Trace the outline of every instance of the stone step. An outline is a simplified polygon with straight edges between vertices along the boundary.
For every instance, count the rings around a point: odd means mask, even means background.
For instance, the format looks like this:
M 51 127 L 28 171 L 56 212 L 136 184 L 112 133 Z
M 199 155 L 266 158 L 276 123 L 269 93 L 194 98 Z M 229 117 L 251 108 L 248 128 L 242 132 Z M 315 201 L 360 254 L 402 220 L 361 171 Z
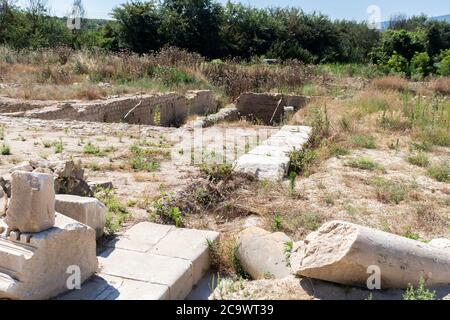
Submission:
M 8 291 L 8 288 L 10 288 L 14 286 L 16 282 L 16 281 L 10 273 L 9 270 L 5 270 L 2 268 L 0 268 L 0 291 Z
M 304 126 L 284 126 L 275 134 L 265 141 L 259 146 L 249 152 L 238 159 L 235 164 L 235 171 L 252 175 L 260 180 L 277 181 L 283 180 L 288 173 L 290 162 L 289 153 L 295 150 L 302 150 L 304 146 L 310 139 L 312 128 Z
M 4 239 L 0 239 L 0 257 L 1 265 L 2 269 L 9 271 L 4 271 L 13 277 L 16 273 L 21 271 L 23 265 L 26 260 L 31 259 L 34 253 L 32 249 L 22 245 L 19 243 L 12 242 Z
M 178 229 L 172 226 L 160 225 L 148 222 L 144 222 L 136 225 L 121 236 L 107 244 L 107 249 L 99 255 L 100 273 L 82 285 L 82 290 L 76 290 L 61 296 L 57 299 L 71 300 L 181 300 L 186 298 L 197 283 L 199 283 L 210 267 L 210 261 L 207 241 L 217 241 L 219 234 L 215 232 L 187 229 Z

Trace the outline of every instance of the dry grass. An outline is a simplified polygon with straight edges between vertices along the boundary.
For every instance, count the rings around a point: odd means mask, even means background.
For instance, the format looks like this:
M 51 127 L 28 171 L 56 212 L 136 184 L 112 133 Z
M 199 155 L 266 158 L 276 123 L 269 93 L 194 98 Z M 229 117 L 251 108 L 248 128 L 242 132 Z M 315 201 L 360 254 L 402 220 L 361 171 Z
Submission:
M 429 86 L 432 91 L 445 95 L 450 95 L 450 78 L 448 77 L 443 77 L 445 78 L 440 78 L 432 81 Z
M 372 81 L 371 86 L 376 89 L 381 90 L 388 90 L 405 91 L 408 89 L 409 85 L 407 80 L 398 76 L 388 76 L 380 78 L 379 78 Z

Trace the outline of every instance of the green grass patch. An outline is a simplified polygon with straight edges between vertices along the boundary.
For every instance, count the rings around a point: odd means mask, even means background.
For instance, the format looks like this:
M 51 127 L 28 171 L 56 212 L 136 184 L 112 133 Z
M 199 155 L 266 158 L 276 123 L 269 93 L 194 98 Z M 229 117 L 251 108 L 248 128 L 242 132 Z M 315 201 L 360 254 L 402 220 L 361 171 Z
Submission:
M 352 136 L 351 136 L 350 140 L 353 145 L 354 146 L 359 148 L 372 149 L 376 149 L 376 142 L 374 137 L 369 135 L 354 135 Z
M 390 204 L 399 204 L 404 201 L 408 193 L 408 187 L 403 183 L 396 181 L 391 181 L 380 177 L 376 177 L 371 180 L 371 185 L 375 187 L 377 198 L 380 202 Z
M 408 162 L 413 165 L 421 167 L 428 167 L 430 163 L 427 153 L 421 152 L 419 153 L 414 155 L 410 155 L 408 158 Z
M 94 196 L 100 201 L 106 205 L 107 209 L 105 217 L 105 227 L 106 231 L 110 236 L 118 232 L 126 221 L 131 217 L 131 213 L 127 209 L 126 205 L 125 205 L 115 196 L 113 191 L 108 189 L 98 191 Z
M 5 156 L 7 155 L 11 155 L 11 150 L 8 144 L 4 143 L 3 143 L 0 148 L 0 154 Z
M 105 152 L 104 152 L 97 146 L 90 142 L 88 142 L 83 148 L 83 153 L 89 155 L 94 155 L 100 157 L 101 157 L 105 156 Z
M 372 159 L 363 157 L 360 158 L 358 158 L 348 161 L 346 164 L 347 166 L 358 169 L 371 171 L 375 170 L 380 169 L 383 167 Z
M 450 181 L 450 167 L 449 163 L 446 162 L 439 165 L 435 165 L 430 167 L 427 172 L 430 177 L 436 180 L 436 181 L 449 183 Z

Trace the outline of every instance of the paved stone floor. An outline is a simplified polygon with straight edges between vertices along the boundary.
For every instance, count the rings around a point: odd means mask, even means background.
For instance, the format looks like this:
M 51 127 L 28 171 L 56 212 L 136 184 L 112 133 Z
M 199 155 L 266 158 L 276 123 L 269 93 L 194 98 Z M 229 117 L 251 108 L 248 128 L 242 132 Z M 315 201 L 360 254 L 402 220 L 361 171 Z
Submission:
M 145 222 L 138 224 L 116 239 L 107 244 L 107 249 L 99 255 L 99 273 L 83 284 L 81 290 L 74 290 L 57 298 L 64 300 L 181 300 L 191 296 L 204 298 L 210 262 L 207 240 L 217 241 L 219 234 L 215 232 L 184 229 L 178 229 L 174 227 Z M 192 290 L 199 284 L 197 290 Z

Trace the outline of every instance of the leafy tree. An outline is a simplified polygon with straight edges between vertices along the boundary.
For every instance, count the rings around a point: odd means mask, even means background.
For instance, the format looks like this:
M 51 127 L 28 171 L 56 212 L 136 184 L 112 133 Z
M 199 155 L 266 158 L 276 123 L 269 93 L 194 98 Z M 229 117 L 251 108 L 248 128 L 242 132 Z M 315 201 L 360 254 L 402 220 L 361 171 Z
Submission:
M 7 43 L 11 42 L 11 33 L 14 27 L 16 18 L 14 13 L 18 10 L 15 6 L 15 0 L 0 0 L 0 43 Z
M 113 31 L 116 36 L 117 34 L 118 47 L 122 49 L 128 49 L 138 53 L 145 53 L 150 51 L 160 49 L 162 42 L 162 38 L 159 32 L 159 30 L 161 23 L 161 18 L 158 12 L 158 8 L 154 2 L 131 1 L 114 9 L 112 15 L 117 21 L 117 30 Z
M 389 56 L 393 55 L 395 52 L 407 59 L 409 62 L 416 52 L 421 52 L 426 51 L 427 47 L 427 42 L 426 35 L 422 32 L 411 32 L 404 30 L 388 30 L 383 33 L 381 46 L 383 51 Z
M 211 0 L 167 0 L 162 3 L 161 10 L 161 23 L 160 32 L 164 37 L 167 43 L 172 46 L 175 46 L 210 57 L 219 57 L 222 49 L 221 33 L 220 35 L 223 19 L 223 11 L 221 5 Z

